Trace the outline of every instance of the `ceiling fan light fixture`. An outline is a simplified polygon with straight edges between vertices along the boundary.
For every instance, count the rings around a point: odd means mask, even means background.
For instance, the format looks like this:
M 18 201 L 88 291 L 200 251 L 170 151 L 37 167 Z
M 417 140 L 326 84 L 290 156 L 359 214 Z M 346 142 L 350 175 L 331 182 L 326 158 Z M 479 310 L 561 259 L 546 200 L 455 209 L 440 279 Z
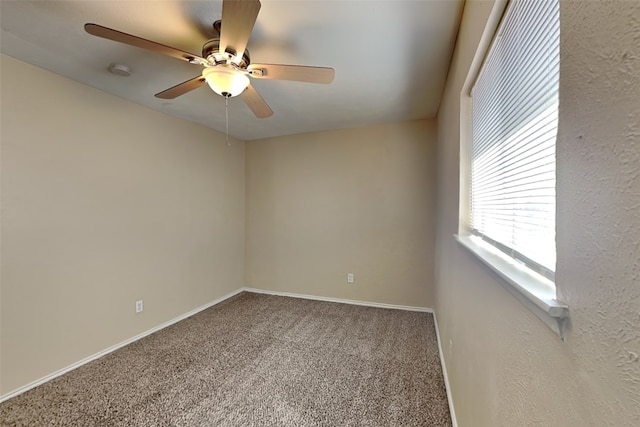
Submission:
M 265 101 L 249 82 L 249 77 L 271 80 L 286 80 L 302 82 L 327 84 L 333 81 L 336 72 L 333 68 L 278 64 L 251 64 L 247 44 L 256 22 L 261 6 L 260 0 L 222 0 L 222 18 L 214 23 L 214 36 L 203 44 L 201 56 L 93 23 L 85 23 L 84 28 L 88 34 L 161 54 L 204 67 L 202 74 L 155 94 L 159 99 L 172 99 L 203 86 L 206 82 L 213 91 L 226 99 L 240 95 L 243 101 L 258 119 L 272 116 L 273 112 Z M 111 71 L 121 75 L 127 75 L 131 70 L 118 67 Z M 225 24 L 224 31 L 221 31 L 223 19 Z
M 240 95 L 249 85 L 249 79 L 243 72 L 236 70 L 232 65 L 219 65 L 214 67 L 209 67 L 204 69 L 202 75 L 213 91 L 224 97 L 234 97 Z

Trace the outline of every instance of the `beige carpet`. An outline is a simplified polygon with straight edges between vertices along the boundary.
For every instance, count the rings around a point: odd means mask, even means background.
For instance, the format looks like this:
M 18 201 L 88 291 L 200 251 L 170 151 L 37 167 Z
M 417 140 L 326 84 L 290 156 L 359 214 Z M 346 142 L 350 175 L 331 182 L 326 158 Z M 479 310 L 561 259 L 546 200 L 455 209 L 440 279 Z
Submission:
M 248 293 L 243 293 L 222 303 L 1 404 L 0 421 L 3 426 L 380 426 L 451 426 L 432 314 L 374 308 Z

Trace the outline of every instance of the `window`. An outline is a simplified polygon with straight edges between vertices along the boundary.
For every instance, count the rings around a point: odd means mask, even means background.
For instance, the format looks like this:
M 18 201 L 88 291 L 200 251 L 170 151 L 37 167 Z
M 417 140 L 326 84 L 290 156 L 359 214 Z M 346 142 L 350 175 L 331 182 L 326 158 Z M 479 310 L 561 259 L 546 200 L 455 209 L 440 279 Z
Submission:
M 559 0 L 512 0 L 507 6 L 479 71 L 470 83 L 470 146 L 468 150 L 468 166 L 467 217 L 463 227 L 468 235 L 463 243 L 479 256 L 496 271 L 496 263 L 515 271 L 507 274 L 508 280 L 547 314 L 562 319 L 566 316 L 566 307 L 556 301 L 554 280 L 556 259 L 555 232 L 555 147 L 558 123 L 559 63 L 560 24 L 559 26 Z M 508 260 L 492 262 L 500 258 Z M 497 271 L 504 277 L 504 271 Z

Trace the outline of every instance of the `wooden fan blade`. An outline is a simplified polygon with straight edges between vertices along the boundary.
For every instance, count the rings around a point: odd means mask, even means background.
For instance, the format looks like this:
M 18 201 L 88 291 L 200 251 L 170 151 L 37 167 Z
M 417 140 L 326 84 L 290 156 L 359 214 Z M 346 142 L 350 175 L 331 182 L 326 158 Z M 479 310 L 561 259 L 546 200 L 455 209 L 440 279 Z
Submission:
M 224 52 L 228 49 L 233 50 L 238 58 L 242 58 L 255 23 L 261 6 L 259 0 L 223 0 L 222 17 L 222 24 L 220 32 L 220 51 Z
M 92 35 L 152 51 L 179 59 L 188 62 L 200 61 L 206 63 L 205 59 L 193 54 L 168 46 L 145 39 L 96 24 L 88 23 L 84 27 L 86 32 Z
M 206 82 L 203 76 L 198 76 L 194 78 L 181 83 L 159 93 L 155 94 L 155 97 L 163 99 L 173 99 L 188 92 L 203 86 Z
M 286 80 L 327 84 L 332 82 L 335 75 L 334 68 L 290 65 L 264 64 L 252 64 L 247 68 L 250 70 L 261 70 L 261 73 L 253 74 L 252 72 L 252 77 L 265 79 Z
M 257 118 L 264 118 L 272 116 L 273 112 L 264 100 L 251 84 L 249 85 L 244 92 L 240 95 L 243 100 L 253 112 Z

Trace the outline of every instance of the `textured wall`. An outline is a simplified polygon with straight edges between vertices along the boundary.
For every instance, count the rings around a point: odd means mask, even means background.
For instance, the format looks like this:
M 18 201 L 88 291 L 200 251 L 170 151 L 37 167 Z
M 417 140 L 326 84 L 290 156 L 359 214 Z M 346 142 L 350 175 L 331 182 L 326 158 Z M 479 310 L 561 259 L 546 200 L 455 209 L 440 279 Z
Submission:
M 272 290 L 394 304 L 433 307 L 432 291 L 435 238 L 435 122 L 426 120 L 299 135 L 248 142 L 246 150 L 246 282 L 248 286 Z M 346 284 L 347 272 L 355 273 L 355 284 Z
M 201 126 L 158 113 L 2 55 L 1 82 L 1 173 L 2 219 L 0 395 L 10 391 L 209 302 L 243 286 L 244 198 L 244 143 L 238 142 L 227 149 L 222 135 Z M 144 298 L 144 312 L 136 316 L 134 303 Z
M 503 288 L 500 279 L 453 241 L 453 234 L 457 233 L 459 167 L 460 91 L 492 7 L 491 2 L 467 2 L 458 43 L 438 119 L 438 224 L 436 278 L 436 309 L 459 425 L 463 427 L 528 426 L 640 426 L 640 175 L 640 1 L 561 1 L 561 39 L 560 124 L 557 150 L 558 246 L 557 282 L 559 298 L 570 306 L 571 322 L 565 343 Z
M 584 391 L 595 395 L 589 412 L 600 418 L 619 421 L 610 425 L 622 425 L 621 421 L 634 416 L 634 425 L 640 425 L 640 45 L 640 1 L 611 1 L 607 2 L 571 2 L 561 4 L 561 112 L 557 154 L 558 168 L 558 291 L 560 299 L 568 302 L 572 310 L 571 350 L 579 355 L 577 369 L 590 374 L 582 384 Z

